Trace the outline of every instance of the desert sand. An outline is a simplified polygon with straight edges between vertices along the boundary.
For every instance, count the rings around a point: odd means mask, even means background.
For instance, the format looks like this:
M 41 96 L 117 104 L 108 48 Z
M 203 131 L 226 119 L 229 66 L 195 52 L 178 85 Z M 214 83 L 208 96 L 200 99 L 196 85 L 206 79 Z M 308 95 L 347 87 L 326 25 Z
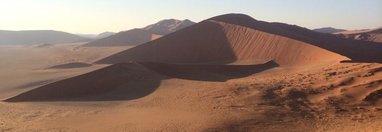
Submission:
M 88 42 L 94 40 L 86 37 L 83 37 L 73 34 L 65 32 L 60 31 L 48 30 L 30 30 L 16 31 L 0 30 L 0 45 L 23 45 L 44 44 L 56 44 L 69 43 Z
M 166 19 L 153 24 L 149 25 L 143 28 L 137 28 L 125 31 L 120 32 L 88 43 L 83 46 L 134 46 L 146 43 L 147 42 L 157 39 L 161 37 L 177 31 L 195 24 L 195 23 L 189 20 L 182 20 L 170 19 Z
M 48 45 L 30 45 L 26 46 L 16 45 L 0 46 L 0 79 L 0 90 L 1 95 L 6 94 L 6 91 L 25 91 L 37 86 L 39 86 L 76 75 L 79 75 L 105 66 L 102 65 L 91 65 L 94 61 L 122 50 L 130 48 L 131 47 L 110 47 L 106 48 L 88 47 L 82 47 L 82 43 L 75 43 L 71 44 Z M 4 96 L 0 96 L 0 98 L 5 98 Z
M 6 131 L 287 131 L 378 131 L 382 130 L 382 46 L 378 43 L 345 39 L 334 35 L 318 33 L 301 27 L 277 23 L 269 23 L 256 20 L 248 16 L 239 14 L 229 14 L 212 18 L 150 42 L 134 47 L 88 47 L 76 44 L 45 46 L 4 46 L 0 48 L 0 62 L 1 83 L 0 96 L 3 100 L 0 104 L 0 131 Z
M 352 39 L 366 41 L 377 42 L 382 43 L 382 28 L 375 28 L 377 29 L 373 29 L 357 30 L 353 30 L 340 32 L 334 33 L 342 37 Z

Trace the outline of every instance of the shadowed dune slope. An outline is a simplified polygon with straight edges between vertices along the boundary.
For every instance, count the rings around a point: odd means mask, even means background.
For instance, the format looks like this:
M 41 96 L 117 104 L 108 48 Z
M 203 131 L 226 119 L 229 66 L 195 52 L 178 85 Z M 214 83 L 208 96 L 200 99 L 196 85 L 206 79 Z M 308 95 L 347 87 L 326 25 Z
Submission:
M 139 64 L 135 63 L 123 63 L 117 64 L 95 71 L 75 77 L 52 83 L 15 96 L 5 100 L 7 102 L 24 102 L 47 101 L 100 101 L 123 100 L 129 100 L 143 97 L 155 91 L 159 87 L 161 80 L 172 78 L 178 78 L 192 80 L 212 81 L 221 82 L 236 78 L 241 78 L 280 66 L 272 61 L 266 63 L 257 65 L 200 65 L 155 63 L 149 62 Z
M 103 60 L 99 61 L 99 63 L 113 63 L 134 61 L 145 62 L 152 62 L 175 63 L 201 63 L 210 62 L 233 61 L 235 60 L 235 56 L 226 37 L 224 33 L 224 29 L 218 24 L 213 22 L 206 21 L 203 22 L 169 35 L 142 45 L 136 47 L 111 56 Z
M 222 82 L 226 81 L 230 79 L 245 77 L 254 74 L 270 69 L 280 66 L 272 60 L 268 62 L 263 64 L 253 65 L 214 65 L 204 64 L 200 65 L 194 64 L 177 64 L 155 63 L 149 62 L 141 63 L 148 68 L 158 73 L 171 77 L 191 80 L 212 81 L 218 81 Z
M 136 45 L 148 42 L 152 40 L 153 38 L 153 34 L 149 31 L 141 29 L 134 29 L 127 31 L 118 33 L 114 35 L 91 42 L 87 44 L 84 45 L 87 46 L 112 46 L 131 45 Z
M 97 63 L 107 63 L 111 64 L 115 63 L 132 61 L 143 62 L 185 63 L 204 63 L 225 64 L 229 63 L 252 64 L 260 64 L 272 60 L 281 65 L 292 65 L 307 64 L 336 61 L 345 59 L 347 58 L 319 47 L 312 44 L 283 36 L 258 30 L 235 24 L 231 24 L 226 22 L 210 19 L 194 25 L 190 27 L 164 37 L 116 54 L 101 60 Z M 254 20 L 249 17 L 232 18 L 238 21 L 248 21 L 245 19 Z
M 90 64 L 78 62 L 72 62 L 74 63 L 69 63 L 58 65 L 54 65 L 56 66 L 49 67 L 49 69 L 60 69 L 73 68 L 77 68 L 88 67 L 92 65 Z
M 163 36 L 177 31 L 192 25 L 195 23 L 189 20 L 182 20 L 184 21 L 173 19 L 167 19 L 165 20 L 159 21 L 159 22 L 140 29 L 134 29 L 122 32 L 117 33 L 101 39 L 99 40 L 94 41 L 84 45 L 85 46 L 113 46 L 132 45 L 137 45 L 145 43 L 154 40 Z
M 52 83 L 32 90 L 13 97 L 4 101 L 10 102 L 37 101 L 57 101 L 70 100 L 75 101 L 98 100 L 102 101 L 113 100 L 126 100 L 139 98 L 147 95 L 154 91 L 159 85 L 162 78 L 163 77 L 152 72 L 146 68 L 141 65 L 132 63 L 124 63 L 120 64 L 117 64 L 95 71 L 75 77 Z M 119 94 L 114 94 L 111 96 L 106 95 L 113 90 L 117 90 Z

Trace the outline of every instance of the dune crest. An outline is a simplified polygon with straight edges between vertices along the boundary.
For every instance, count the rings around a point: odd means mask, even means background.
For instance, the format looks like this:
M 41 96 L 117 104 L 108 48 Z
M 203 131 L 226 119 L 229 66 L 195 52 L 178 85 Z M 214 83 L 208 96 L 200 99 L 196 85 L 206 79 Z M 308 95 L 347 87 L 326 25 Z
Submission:
M 182 20 L 184 21 L 173 19 L 166 19 L 156 23 L 143 28 L 138 28 L 120 32 L 100 39 L 86 44 L 83 46 L 116 46 L 131 45 L 133 46 L 142 44 L 159 38 L 163 36 L 177 31 L 190 26 L 194 24 L 195 23 L 189 20 Z
M 229 21 L 220 17 L 207 20 L 190 27 L 175 34 L 171 34 L 167 36 L 119 53 L 98 61 L 98 63 L 107 63 L 111 64 L 115 63 L 132 61 L 145 62 L 185 63 L 211 63 L 220 64 L 235 63 L 260 64 L 274 59 L 279 65 L 296 65 L 338 61 L 347 59 L 347 58 L 334 52 L 329 51 L 313 44 L 279 35 L 251 28 L 236 24 L 251 22 L 256 20 L 248 17 L 237 16 L 240 18 L 232 17 L 233 21 Z

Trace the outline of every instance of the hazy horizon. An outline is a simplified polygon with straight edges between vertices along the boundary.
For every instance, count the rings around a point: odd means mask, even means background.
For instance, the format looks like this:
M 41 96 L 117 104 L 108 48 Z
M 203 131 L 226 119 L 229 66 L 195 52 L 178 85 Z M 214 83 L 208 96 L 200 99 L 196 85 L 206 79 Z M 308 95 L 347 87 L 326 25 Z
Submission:
M 329 0 L 313 1 L 289 0 L 261 1 L 239 0 L 241 1 L 218 0 L 197 0 L 193 1 L 177 0 L 170 0 L 163 2 L 152 0 L 141 1 L 125 0 L 83 0 L 79 1 L 73 0 L 58 1 L 42 0 L 0 0 L 0 10 L 1 14 L 0 23 L 0 30 L 54 30 L 80 34 L 96 34 L 108 31 L 113 32 L 117 32 L 134 28 L 143 27 L 161 20 L 171 18 L 183 20 L 188 19 L 197 22 L 215 16 L 230 13 L 240 13 L 249 15 L 258 20 L 273 22 L 280 22 L 297 25 L 311 29 L 325 27 L 331 27 L 351 30 L 356 29 L 364 29 L 382 27 L 382 1 L 378 0 L 367 0 L 363 1 L 355 0 L 343 0 L 333 1 Z

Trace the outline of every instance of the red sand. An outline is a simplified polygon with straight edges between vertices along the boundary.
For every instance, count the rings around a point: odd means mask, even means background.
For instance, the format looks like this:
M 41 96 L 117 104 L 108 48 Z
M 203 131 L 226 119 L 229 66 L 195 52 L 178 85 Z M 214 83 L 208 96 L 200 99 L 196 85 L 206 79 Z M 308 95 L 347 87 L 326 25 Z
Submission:
M 239 15 L 232 14 L 215 17 L 202 22 L 180 31 L 162 38 L 113 55 L 99 61 L 97 63 L 107 63 L 111 64 L 115 63 L 132 61 L 143 62 L 189 63 L 213 63 L 222 64 L 239 62 L 256 63 L 262 63 L 270 60 L 274 60 L 281 65 L 294 65 L 309 64 L 347 60 L 366 62 L 382 62 L 381 54 L 382 45 L 376 43 L 356 41 L 344 39 L 328 34 L 317 33 L 313 31 L 295 26 L 278 23 L 268 23 L 256 20 L 244 15 Z

